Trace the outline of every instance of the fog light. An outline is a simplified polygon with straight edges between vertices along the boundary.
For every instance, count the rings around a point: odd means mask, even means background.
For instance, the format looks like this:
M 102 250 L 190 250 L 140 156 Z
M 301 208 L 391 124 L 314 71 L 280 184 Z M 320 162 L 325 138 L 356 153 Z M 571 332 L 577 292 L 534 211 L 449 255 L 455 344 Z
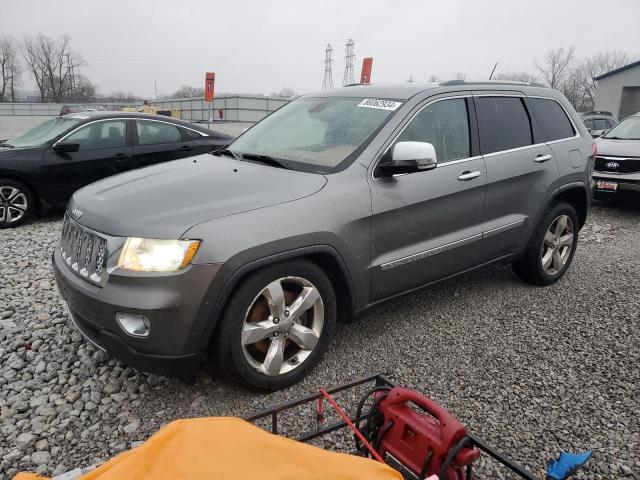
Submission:
M 118 324 L 127 334 L 137 337 L 148 337 L 150 330 L 150 323 L 146 316 L 126 313 L 117 312 L 115 316 Z

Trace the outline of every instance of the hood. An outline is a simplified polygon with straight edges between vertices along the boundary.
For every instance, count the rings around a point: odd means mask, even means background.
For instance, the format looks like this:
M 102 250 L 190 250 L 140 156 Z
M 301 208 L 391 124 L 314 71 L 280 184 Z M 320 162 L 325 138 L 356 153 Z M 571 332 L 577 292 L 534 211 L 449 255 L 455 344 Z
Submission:
M 598 138 L 596 141 L 598 151 L 598 155 L 624 156 L 635 157 L 640 157 L 640 140 L 619 140 L 602 138 Z
M 295 171 L 205 154 L 165 163 L 117 175 L 94 183 L 76 192 L 67 208 L 71 216 L 88 227 L 113 236 L 136 236 L 150 238 L 178 238 L 188 229 L 199 223 L 234 214 L 287 202 L 311 195 L 320 190 L 327 183 L 323 175 Z

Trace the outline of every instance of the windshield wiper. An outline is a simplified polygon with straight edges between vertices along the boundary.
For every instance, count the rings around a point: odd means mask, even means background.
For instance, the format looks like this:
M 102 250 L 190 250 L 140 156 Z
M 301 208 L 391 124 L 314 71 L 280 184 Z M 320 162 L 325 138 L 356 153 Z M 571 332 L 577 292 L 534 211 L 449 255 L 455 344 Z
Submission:
M 265 164 L 280 168 L 287 169 L 293 169 L 284 163 L 280 160 L 274 158 L 267 155 L 263 155 L 251 153 L 243 153 L 242 156 L 243 160 L 256 161 Z
M 237 153 L 229 149 L 225 148 L 225 149 L 216 150 L 210 153 L 215 156 L 219 156 L 221 154 L 225 155 L 230 156 L 237 160 L 242 160 L 242 157 Z

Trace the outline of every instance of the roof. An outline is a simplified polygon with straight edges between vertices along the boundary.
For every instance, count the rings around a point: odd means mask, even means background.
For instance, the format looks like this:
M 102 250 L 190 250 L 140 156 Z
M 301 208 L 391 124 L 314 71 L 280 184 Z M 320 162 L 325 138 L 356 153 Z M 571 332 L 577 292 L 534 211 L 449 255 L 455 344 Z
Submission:
M 380 85 L 372 84 L 358 84 L 325 91 L 311 93 L 309 96 L 369 97 L 378 98 L 385 98 L 403 100 L 407 100 L 416 95 L 426 91 L 439 89 L 444 92 L 454 90 L 509 90 L 524 91 L 532 86 L 537 89 L 544 88 L 540 84 L 512 81 L 496 81 L 498 80 L 476 81 L 450 80 L 452 81 L 421 83 L 409 83 Z
M 594 79 L 592 80 L 599 80 L 601 79 L 618 73 L 632 68 L 640 66 L 640 60 L 624 66 L 623 66 L 608 72 L 592 78 Z

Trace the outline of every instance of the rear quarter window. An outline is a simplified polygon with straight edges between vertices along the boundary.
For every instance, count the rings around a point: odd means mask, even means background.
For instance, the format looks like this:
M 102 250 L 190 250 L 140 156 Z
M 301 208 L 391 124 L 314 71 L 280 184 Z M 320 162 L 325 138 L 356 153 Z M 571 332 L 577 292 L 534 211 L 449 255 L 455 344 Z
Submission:
M 521 98 L 517 97 L 476 97 L 475 101 L 477 113 L 481 150 L 482 155 L 525 146 L 532 144 L 532 132 L 529 117 Z
M 535 127 L 534 134 L 536 143 L 548 142 L 573 137 L 576 133 L 565 111 L 557 101 L 551 99 L 531 98 L 527 98 L 525 102 L 534 120 Z

